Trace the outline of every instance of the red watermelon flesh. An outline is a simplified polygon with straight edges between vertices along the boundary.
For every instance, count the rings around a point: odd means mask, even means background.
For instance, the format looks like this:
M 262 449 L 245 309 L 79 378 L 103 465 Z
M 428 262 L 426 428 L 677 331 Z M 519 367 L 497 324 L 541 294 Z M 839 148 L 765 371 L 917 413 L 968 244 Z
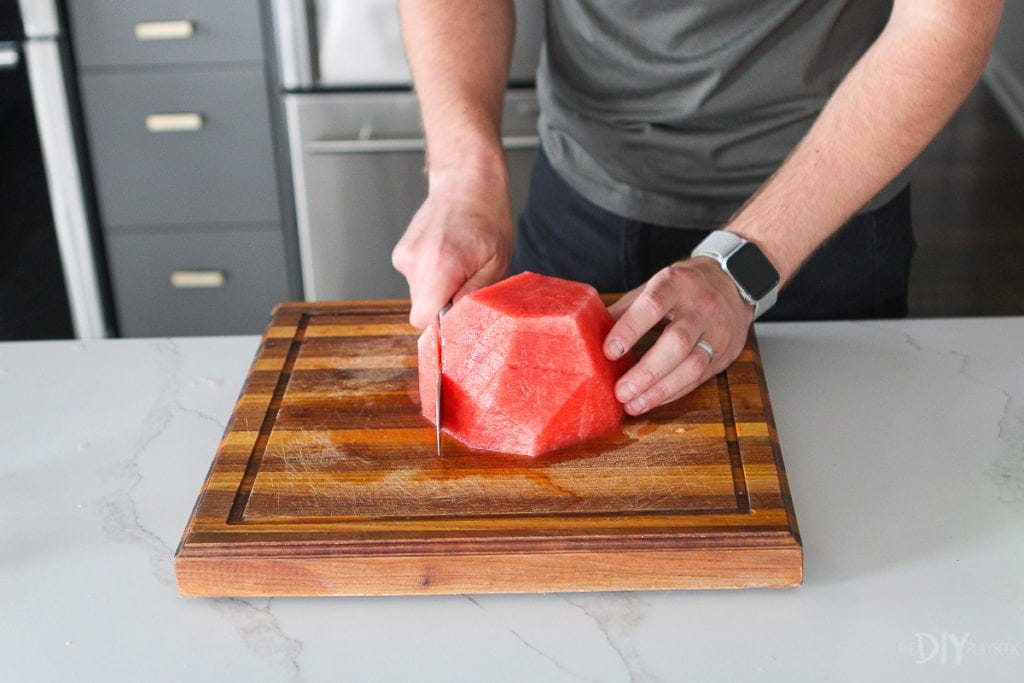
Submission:
M 610 432 L 621 422 L 623 408 L 614 396 L 614 383 L 628 367 L 632 358 L 611 362 L 602 353 L 603 340 L 614 322 L 594 289 L 587 284 L 524 272 L 461 298 L 445 316 L 442 380 L 443 430 L 471 448 L 532 456 Z M 419 373 L 422 414 L 434 422 L 437 339 L 436 321 L 419 337 Z

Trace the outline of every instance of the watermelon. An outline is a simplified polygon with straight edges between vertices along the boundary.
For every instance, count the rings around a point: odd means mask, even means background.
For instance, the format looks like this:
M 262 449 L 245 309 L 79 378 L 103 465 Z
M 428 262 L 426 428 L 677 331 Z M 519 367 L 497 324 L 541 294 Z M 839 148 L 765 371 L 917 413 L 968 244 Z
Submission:
M 610 362 L 602 352 L 603 341 L 614 322 L 595 289 L 585 284 L 527 272 L 483 288 L 460 299 L 444 317 L 442 385 L 442 429 L 470 448 L 533 456 L 610 432 L 618 426 L 625 412 L 614 396 L 614 383 L 630 365 L 632 356 Z M 422 333 L 418 341 L 419 389 L 423 416 L 433 424 L 435 417 L 435 393 L 438 325 L 436 321 Z

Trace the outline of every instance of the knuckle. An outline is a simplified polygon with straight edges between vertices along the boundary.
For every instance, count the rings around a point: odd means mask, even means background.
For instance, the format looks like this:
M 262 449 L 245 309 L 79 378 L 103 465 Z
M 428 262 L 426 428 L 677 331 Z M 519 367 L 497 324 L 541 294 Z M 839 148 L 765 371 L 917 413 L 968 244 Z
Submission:
M 669 266 L 656 273 L 650 280 L 641 297 L 647 299 L 649 303 L 656 304 L 661 313 L 667 311 L 678 296 L 678 292 L 686 287 L 691 278 L 691 274 L 685 269 Z
M 677 263 L 666 268 L 662 273 L 678 287 L 684 287 L 691 286 L 696 280 L 696 276 L 692 269 L 684 263 Z
M 642 362 L 637 364 L 631 372 L 631 378 L 634 383 L 639 386 L 647 386 L 654 382 L 656 378 L 656 374 L 647 363 Z
M 719 316 L 724 307 L 724 298 L 721 294 L 707 279 L 703 273 L 684 263 L 672 265 L 667 270 L 677 291 L 685 291 L 686 308 L 699 320 L 713 319 Z
M 669 394 L 668 389 L 662 384 L 658 384 L 646 392 L 645 399 L 648 406 L 657 406 L 662 404 Z
M 391 259 L 392 266 L 401 273 L 405 273 L 410 260 L 407 251 L 397 248 L 392 252 Z
M 654 317 L 661 318 L 667 310 L 664 292 L 652 282 L 637 298 L 635 304 L 638 308 Z
M 663 332 L 663 337 L 674 350 L 680 353 L 680 357 L 688 353 L 695 343 L 693 336 L 685 325 L 677 324 L 672 324 L 665 328 Z

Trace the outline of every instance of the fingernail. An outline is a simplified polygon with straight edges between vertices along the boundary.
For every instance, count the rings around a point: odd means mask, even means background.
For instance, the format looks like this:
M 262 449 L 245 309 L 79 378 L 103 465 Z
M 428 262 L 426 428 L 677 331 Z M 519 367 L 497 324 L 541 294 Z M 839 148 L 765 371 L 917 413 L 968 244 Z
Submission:
M 632 400 L 637 395 L 638 391 L 637 387 L 631 381 L 627 381 L 620 384 L 619 389 L 619 395 L 618 397 L 620 401 L 625 402 Z
M 620 340 L 616 339 L 612 339 L 608 341 L 607 346 L 610 358 L 613 360 L 620 358 L 626 350 Z
M 647 409 L 647 402 L 641 397 L 635 400 L 631 401 L 628 406 L 631 412 L 637 413 L 644 413 Z

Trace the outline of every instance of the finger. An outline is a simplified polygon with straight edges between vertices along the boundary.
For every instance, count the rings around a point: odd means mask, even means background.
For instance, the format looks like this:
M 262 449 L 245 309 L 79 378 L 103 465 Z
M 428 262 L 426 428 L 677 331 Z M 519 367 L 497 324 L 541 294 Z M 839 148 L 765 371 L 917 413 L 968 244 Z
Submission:
M 609 312 L 614 320 L 618 320 L 641 292 L 643 287 L 638 287 L 626 293 L 615 302 L 608 306 Z
M 705 372 L 698 378 L 662 400 L 657 405 L 653 405 L 649 410 L 665 405 L 669 404 L 683 397 L 692 392 L 702 385 L 717 373 L 705 368 Z
M 455 292 L 462 283 L 461 278 L 451 276 L 441 272 L 434 272 L 433 277 L 410 279 L 410 295 L 412 302 L 409 319 L 411 325 L 419 329 L 424 329 L 437 315 L 439 310 L 452 299 Z
M 701 338 L 695 342 L 694 349 L 699 349 L 703 351 L 707 354 L 709 363 L 713 362 L 715 354 L 716 353 L 713 346 L 708 343 L 705 339 Z
M 668 276 L 668 271 L 664 270 L 652 277 L 622 313 L 606 337 L 604 345 L 605 355 L 612 360 L 620 358 L 648 331 L 660 322 L 673 307 L 678 297 L 673 283 Z
M 704 370 L 692 381 L 684 384 L 673 392 L 672 390 L 677 384 L 679 378 L 666 377 L 663 387 L 652 387 L 649 394 L 642 397 L 642 403 L 638 402 L 632 409 L 645 408 L 649 410 L 675 401 L 693 391 L 719 372 L 724 371 L 738 356 L 745 346 L 747 334 L 746 328 L 739 336 L 732 336 L 728 330 L 718 329 L 715 338 L 723 341 L 711 345 L 715 350 L 714 354 L 710 354 L 700 347 L 695 345 L 691 356 L 700 357 L 699 365 Z M 687 357 L 686 362 L 691 362 L 691 358 Z M 631 409 L 627 405 L 627 413 Z M 707 339 L 703 335 L 700 339 Z
M 700 334 L 700 329 L 690 317 L 676 321 L 666 327 L 652 346 L 637 363 L 618 380 L 615 390 L 617 399 L 624 404 L 634 400 L 672 372 L 693 352 L 695 343 Z
M 631 415 L 639 415 L 661 405 L 674 401 L 691 392 L 712 375 L 708 354 L 698 348 L 694 348 L 681 363 L 649 388 L 625 404 L 625 411 Z

